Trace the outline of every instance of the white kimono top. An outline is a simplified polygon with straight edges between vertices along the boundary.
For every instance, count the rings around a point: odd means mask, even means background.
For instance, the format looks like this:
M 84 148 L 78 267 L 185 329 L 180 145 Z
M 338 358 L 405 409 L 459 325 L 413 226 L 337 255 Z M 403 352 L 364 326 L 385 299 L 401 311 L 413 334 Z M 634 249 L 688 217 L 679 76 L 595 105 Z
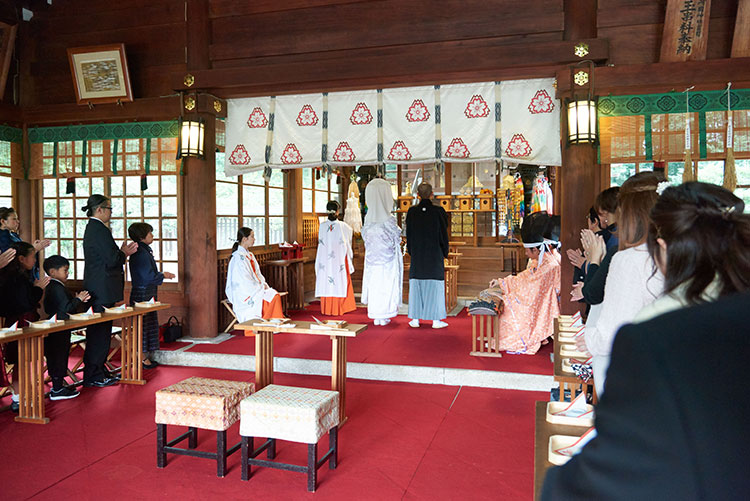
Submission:
M 242 247 L 238 247 L 233 253 L 229 264 L 225 292 L 240 323 L 253 319 L 262 318 L 263 301 L 272 301 L 277 291 L 269 287 L 260 270 L 259 265 L 253 254 Z
M 362 235 L 365 245 L 365 254 L 361 302 L 368 305 L 368 313 L 371 318 L 390 318 L 397 315 L 402 296 L 403 278 L 403 255 L 401 251 L 401 230 L 393 217 L 382 223 L 365 224 L 362 229 Z
M 319 233 L 319 239 L 315 264 L 316 278 L 315 297 L 346 297 L 348 281 L 346 266 L 348 264 L 349 273 L 353 273 L 354 269 L 352 259 L 353 255 L 352 246 L 353 229 L 344 222 L 327 220 L 320 224 Z

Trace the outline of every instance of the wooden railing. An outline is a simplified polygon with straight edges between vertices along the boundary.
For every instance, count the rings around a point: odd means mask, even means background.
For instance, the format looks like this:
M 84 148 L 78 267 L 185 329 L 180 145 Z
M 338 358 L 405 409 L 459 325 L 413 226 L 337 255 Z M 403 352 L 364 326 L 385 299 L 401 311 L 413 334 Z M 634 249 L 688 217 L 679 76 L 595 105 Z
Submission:
M 306 248 L 316 248 L 318 244 L 318 233 L 320 224 L 317 215 L 305 215 L 303 218 L 303 235 L 302 242 Z

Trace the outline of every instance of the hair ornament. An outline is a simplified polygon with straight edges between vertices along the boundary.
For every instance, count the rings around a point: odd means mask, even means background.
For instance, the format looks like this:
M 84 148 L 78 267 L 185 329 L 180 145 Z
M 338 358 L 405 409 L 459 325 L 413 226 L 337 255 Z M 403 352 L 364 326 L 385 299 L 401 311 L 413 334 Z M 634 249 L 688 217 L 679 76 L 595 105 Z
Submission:
M 736 208 L 735 206 L 727 206 L 720 209 L 722 214 L 722 215 L 725 219 L 730 217 L 734 212 Z
M 666 189 L 672 186 L 671 185 L 668 181 L 661 181 L 656 187 L 656 192 L 660 197 Z

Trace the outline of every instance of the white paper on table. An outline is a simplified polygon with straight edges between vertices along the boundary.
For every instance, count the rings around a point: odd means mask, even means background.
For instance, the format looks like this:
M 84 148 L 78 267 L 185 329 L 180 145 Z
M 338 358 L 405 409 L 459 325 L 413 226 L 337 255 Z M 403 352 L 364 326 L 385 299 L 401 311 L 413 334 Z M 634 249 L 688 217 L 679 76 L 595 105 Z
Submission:
M 582 448 L 591 440 L 596 437 L 597 433 L 594 426 L 587 431 L 574 443 L 572 445 L 555 450 L 554 452 L 561 455 L 571 457 L 579 453 Z
M 93 307 L 90 307 L 84 314 L 86 315 L 93 316 L 94 314 Z
M 579 337 L 583 335 L 584 335 L 585 330 L 585 326 L 583 325 L 581 325 L 579 329 L 576 333 L 574 337 L 578 338 Z
M 581 312 L 579 311 L 577 311 L 572 317 L 573 320 L 576 321 L 580 319 L 581 319 Z
M 566 408 L 558 412 L 554 413 L 555 416 L 579 418 L 582 417 L 589 417 L 590 414 L 593 413 L 593 409 L 587 410 L 587 406 L 584 392 L 581 392 Z
M 44 323 L 53 324 L 57 322 L 57 315 L 55 314 L 50 318 L 46 320 L 41 321 L 41 323 Z
M 156 302 L 154 297 L 153 297 L 148 301 L 146 302 L 149 304 L 155 304 L 155 302 Z
M 574 320 L 571 325 L 571 327 L 579 327 L 583 326 L 582 320 L 579 312 L 579 314 L 578 318 L 574 318 Z

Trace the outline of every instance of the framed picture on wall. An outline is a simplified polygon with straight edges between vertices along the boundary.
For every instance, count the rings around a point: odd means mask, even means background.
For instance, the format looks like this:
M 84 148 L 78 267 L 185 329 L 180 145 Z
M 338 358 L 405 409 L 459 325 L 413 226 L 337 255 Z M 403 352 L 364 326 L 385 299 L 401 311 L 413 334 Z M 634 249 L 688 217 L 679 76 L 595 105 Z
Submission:
M 88 47 L 71 48 L 67 49 L 78 104 L 90 104 L 133 101 L 124 44 L 116 44 Z

